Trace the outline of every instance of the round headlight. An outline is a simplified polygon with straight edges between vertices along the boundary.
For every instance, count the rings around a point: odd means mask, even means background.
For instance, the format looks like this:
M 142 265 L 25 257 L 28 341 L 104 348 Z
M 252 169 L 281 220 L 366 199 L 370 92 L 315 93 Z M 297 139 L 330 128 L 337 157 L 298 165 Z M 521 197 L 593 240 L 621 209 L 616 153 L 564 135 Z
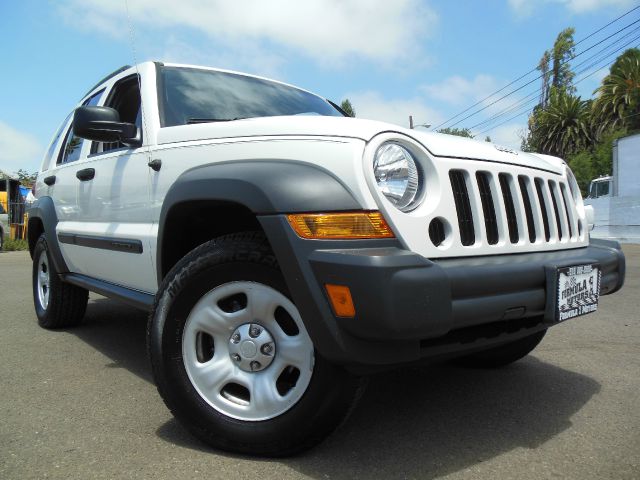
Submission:
M 396 143 L 385 143 L 376 150 L 373 167 L 376 181 L 378 186 L 387 199 L 396 207 L 402 211 L 408 211 L 415 207 L 420 188 L 420 174 L 413 155 L 404 147 Z

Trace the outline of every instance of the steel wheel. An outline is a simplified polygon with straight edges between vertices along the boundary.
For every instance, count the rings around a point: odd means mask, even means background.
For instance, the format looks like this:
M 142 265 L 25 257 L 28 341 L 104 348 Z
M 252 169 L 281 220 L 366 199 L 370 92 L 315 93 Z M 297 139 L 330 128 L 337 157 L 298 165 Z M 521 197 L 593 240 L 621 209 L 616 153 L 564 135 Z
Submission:
M 264 284 L 246 281 L 237 281 L 220 285 L 203 296 L 191 310 L 185 324 L 182 340 L 183 361 L 189 379 L 202 398 L 217 411 L 232 418 L 247 421 L 267 420 L 281 415 L 298 402 L 307 389 L 311 380 L 314 362 L 313 344 L 307 333 L 298 311 L 292 302 L 280 292 Z
M 37 276 L 36 280 L 37 284 L 37 296 L 40 306 L 44 310 L 46 310 L 49 304 L 50 286 L 50 279 L 49 264 L 47 252 L 43 250 L 40 254 L 37 265 Z

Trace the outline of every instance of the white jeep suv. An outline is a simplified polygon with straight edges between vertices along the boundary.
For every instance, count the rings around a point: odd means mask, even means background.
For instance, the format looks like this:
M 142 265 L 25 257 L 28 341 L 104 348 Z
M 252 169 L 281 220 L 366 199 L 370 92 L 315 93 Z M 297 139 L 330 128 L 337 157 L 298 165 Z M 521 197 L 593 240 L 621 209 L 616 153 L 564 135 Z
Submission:
M 599 295 L 620 290 L 624 279 L 624 257 L 617 242 L 589 241 L 589 219 L 573 175 L 563 160 L 500 148 L 491 144 L 347 117 L 336 105 L 305 90 L 263 78 L 210 68 L 149 62 L 116 71 L 91 89 L 60 127 L 45 156 L 36 182 L 37 201 L 30 210 L 28 235 L 33 264 L 33 290 L 37 318 L 45 329 L 80 324 L 90 290 L 149 311 L 148 347 L 157 389 L 175 416 L 196 436 L 217 448 L 263 455 L 287 455 L 318 443 L 344 419 L 359 395 L 362 374 L 396 365 L 453 358 L 466 365 L 496 367 L 518 360 L 535 348 L 551 325 L 596 310 Z

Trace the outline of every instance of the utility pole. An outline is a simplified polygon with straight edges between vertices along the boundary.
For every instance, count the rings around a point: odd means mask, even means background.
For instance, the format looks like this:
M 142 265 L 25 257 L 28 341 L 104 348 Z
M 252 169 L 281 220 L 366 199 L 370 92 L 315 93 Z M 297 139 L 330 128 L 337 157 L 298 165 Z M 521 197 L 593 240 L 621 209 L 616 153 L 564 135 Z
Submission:
M 412 129 L 414 128 L 413 118 L 412 115 L 409 115 L 409 128 Z

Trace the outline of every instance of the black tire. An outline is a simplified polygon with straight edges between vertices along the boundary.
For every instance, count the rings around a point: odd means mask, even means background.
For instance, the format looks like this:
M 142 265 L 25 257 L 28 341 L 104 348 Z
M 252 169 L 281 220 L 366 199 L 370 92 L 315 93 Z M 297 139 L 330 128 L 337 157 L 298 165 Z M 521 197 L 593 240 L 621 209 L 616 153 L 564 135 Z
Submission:
M 503 367 L 519 360 L 527 355 L 534 350 L 544 337 L 546 333 L 546 329 L 540 331 L 516 341 L 466 356 L 458 358 L 453 361 L 456 365 L 471 368 L 498 368 Z
M 200 395 L 189 378 L 183 358 L 183 335 L 187 318 L 199 299 L 218 286 L 234 282 L 259 282 L 289 297 L 286 285 L 275 258 L 263 234 L 258 232 L 243 232 L 222 237 L 203 244 L 186 255 L 168 274 L 160 287 L 148 326 L 148 347 L 155 381 L 160 394 L 175 417 L 196 437 L 215 448 L 233 452 L 264 456 L 286 456 L 305 450 L 320 442 L 345 420 L 360 395 L 364 383 L 341 368 L 331 364 L 316 353 L 309 384 L 301 398 L 282 414 L 266 420 L 250 421 L 231 417 L 215 408 Z
M 82 322 L 85 313 L 88 300 L 88 291 L 84 289 L 61 281 L 54 267 L 44 234 L 38 240 L 34 248 L 33 257 L 32 281 L 34 304 L 39 326 L 48 329 L 53 329 L 76 326 Z M 48 289 L 48 302 L 44 305 L 39 295 L 38 275 L 43 268 L 43 255 L 46 255 L 46 272 L 49 278 Z

